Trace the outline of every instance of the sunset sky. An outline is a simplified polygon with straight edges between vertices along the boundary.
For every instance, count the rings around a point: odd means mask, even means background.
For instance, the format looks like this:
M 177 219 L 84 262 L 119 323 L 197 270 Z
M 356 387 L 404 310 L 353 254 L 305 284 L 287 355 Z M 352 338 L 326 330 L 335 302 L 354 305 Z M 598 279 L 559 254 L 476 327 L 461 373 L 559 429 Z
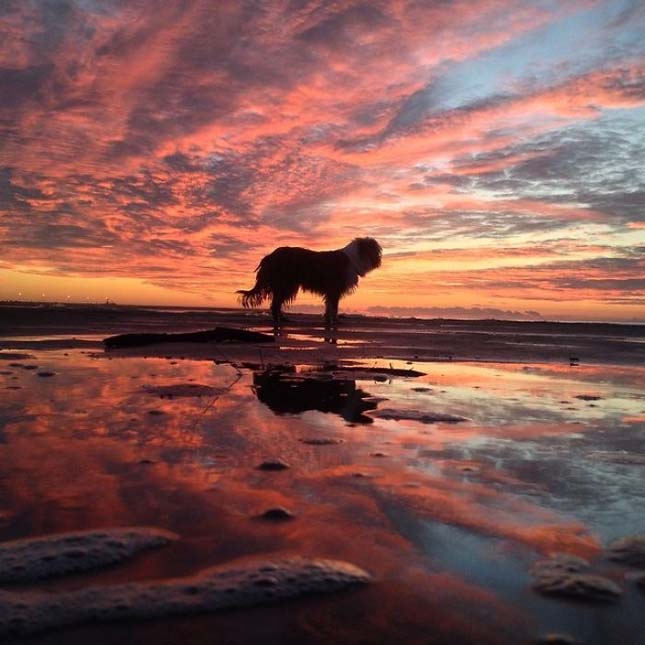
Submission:
M 642 0 L 353 2 L 164 0 L 0 0 L 0 299 L 236 306 L 235 289 L 251 287 L 258 259 L 278 245 L 339 248 L 357 236 L 375 236 L 384 248 L 383 267 L 364 278 L 357 293 L 343 302 L 344 310 L 426 315 L 488 315 L 588 320 L 645 320 L 645 4 Z

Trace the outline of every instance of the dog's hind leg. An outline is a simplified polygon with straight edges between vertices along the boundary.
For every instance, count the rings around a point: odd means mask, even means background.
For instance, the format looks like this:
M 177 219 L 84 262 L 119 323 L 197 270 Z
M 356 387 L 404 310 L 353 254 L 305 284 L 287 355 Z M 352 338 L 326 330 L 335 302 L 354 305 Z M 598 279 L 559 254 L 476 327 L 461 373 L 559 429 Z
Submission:
M 272 297 L 271 310 L 275 329 L 288 320 L 282 311 L 282 308 L 285 303 L 291 303 L 296 297 L 300 286 L 296 283 L 288 282 L 285 284 L 281 285 L 280 289 L 274 289 Z
M 279 293 L 274 293 L 273 296 L 271 306 L 271 310 L 274 326 L 274 328 L 279 328 L 282 322 L 284 322 L 284 317 L 282 313 L 282 307 L 284 303 L 285 299 L 284 295 Z

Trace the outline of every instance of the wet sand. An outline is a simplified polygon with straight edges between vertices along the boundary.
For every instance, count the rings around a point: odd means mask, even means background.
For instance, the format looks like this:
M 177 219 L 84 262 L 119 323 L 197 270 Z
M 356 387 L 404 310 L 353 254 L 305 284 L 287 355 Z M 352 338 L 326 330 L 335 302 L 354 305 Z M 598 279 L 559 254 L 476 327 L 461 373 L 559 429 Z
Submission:
M 270 347 L 262 346 L 262 352 L 268 352 L 269 358 L 282 360 L 286 351 L 293 352 L 293 358 L 312 360 L 344 358 L 391 358 L 417 360 L 461 360 L 519 362 L 523 361 L 569 363 L 573 362 L 641 365 L 645 363 L 645 324 L 571 323 L 484 320 L 472 321 L 440 319 L 393 319 L 341 314 L 339 332 L 326 335 L 320 315 L 291 314 L 287 333 L 278 338 L 276 354 Z M 102 339 L 115 334 L 158 332 L 194 332 L 220 326 L 238 327 L 272 334 L 271 317 L 265 312 L 250 310 L 228 310 L 82 306 L 0 306 L 0 337 L 3 349 L 42 348 L 103 348 Z M 154 353 L 147 349 L 138 354 L 180 355 L 199 358 L 217 358 L 217 351 L 205 352 L 202 343 L 182 346 L 168 345 Z M 227 347 L 227 357 L 256 361 L 262 357 L 256 347 Z
M 151 526 L 178 534 L 179 540 L 112 567 L 38 582 L 3 585 L 3 590 L 69 592 L 92 586 L 182 578 L 208 568 L 250 558 L 326 558 L 352 563 L 374 576 L 370 585 L 333 594 L 221 613 L 79 626 L 44 632 L 19 641 L 47 644 L 124 641 L 160 644 L 182 642 L 379 643 L 397 639 L 407 643 L 530 643 L 551 632 L 567 633 L 582 643 L 638 643 L 645 627 L 643 592 L 634 581 L 638 567 L 609 559 L 607 547 L 614 540 L 645 532 L 645 414 L 643 340 L 639 327 L 401 321 L 346 318 L 333 342 L 325 342 L 317 317 L 301 316 L 271 348 L 248 345 L 168 346 L 105 353 L 99 340 L 107 335 L 140 331 L 192 331 L 226 324 L 268 331 L 266 316 L 241 312 L 94 311 L 88 312 L 15 312 L 12 325 L 2 318 L 0 348 L 0 541 L 117 526 Z M 614 601 L 598 603 L 543 594 L 534 588 L 534 564 L 559 553 L 586 558 L 590 574 L 609 579 L 623 591 Z M 280 506 L 293 516 L 285 521 L 267 521 L 261 515 Z M 262 469 L 261 464 L 278 461 L 285 467 Z

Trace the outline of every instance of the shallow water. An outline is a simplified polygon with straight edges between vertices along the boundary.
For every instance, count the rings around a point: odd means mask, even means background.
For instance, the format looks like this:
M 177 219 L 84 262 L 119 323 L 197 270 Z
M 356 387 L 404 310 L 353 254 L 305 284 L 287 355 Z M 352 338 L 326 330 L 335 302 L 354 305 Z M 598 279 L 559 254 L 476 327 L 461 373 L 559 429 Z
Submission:
M 180 533 L 181 541 L 113 569 L 37 584 L 46 589 L 80 588 L 89 584 L 182 575 L 241 556 L 291 553 L 348 560 L 372 572 L 377 580 L 369 587 L 344 594 L 224 615 L 71 629 L 30 639 L 39 643 L 113 643 L 126 636 L 140 643 L 212 643 L 214 635 L 226 633 L 226 642 L 355 642 L 522 643 L 548 632 L 565 631 L 588 643 L 637 643 L 645 628 L 644 597 L 625 577 L 626 570 L 602 559 L 601 547 L 614 538 L 645 531 L 645 465 L 626 463 L 630 456 L 645 454 L 645 369 L 637 367 L 366 361 L 356 362 L 358 379 L 348 372 L 334 379 L 305 364 L 280 372 L 254 371 L 212 362 L 154 358 L 114 358 L 79 350 L 35 350 L 34 358 L 0 363 L 0 539 L 117 525 L 153 525 Z M 531 589 L 530 564 L 545 554 L 562 551 L 591 558 L 595 571 L 612 577 L 625 588 L 624 597 L 614 605 L 588 605 L 540 596 Z M 378 419 L 379 409 L 465 416 L 460 424 Z M 212 395 L 161 397 L 149 388 L 190 383 L 216 388 Z M 262 522 L 254 516 L 277 504 L 292 510 L 296 519 L 279 524 Z M 391 367 L 425 372 L 417 378 L 371 376 L 364 368 Z M 261 461 L 280 458 L 291 466 L 280 473 L 257 470 Z M 338 442 L 313 446 L 302 439 L 334 439 Z

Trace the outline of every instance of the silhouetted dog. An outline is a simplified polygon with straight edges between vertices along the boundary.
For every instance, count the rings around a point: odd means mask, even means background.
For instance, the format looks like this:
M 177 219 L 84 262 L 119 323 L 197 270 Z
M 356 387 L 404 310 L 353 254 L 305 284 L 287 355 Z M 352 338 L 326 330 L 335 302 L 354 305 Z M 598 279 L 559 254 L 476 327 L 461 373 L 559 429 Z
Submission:
M 256 269 L 256 283 L 251 290 L 240 290 L 242 306 L 246 308 L 258 306 L 265 300 L 271 298 L 271 308 L 274 324 L 278 327 L 283 318 L 281 309 L 284 303 L 292 302 L 300 289 L 321 295 L 325 302 L 325 320 L 328 326 L 334 325 L 337 319 L 339 299 L 357 288 L 359 278 L 381 265 L 382 249 L 376 240 L 368 237 L 355 239 L 342 249 L 318 252 L 299 247 L 280 247 L 262 259 Z

